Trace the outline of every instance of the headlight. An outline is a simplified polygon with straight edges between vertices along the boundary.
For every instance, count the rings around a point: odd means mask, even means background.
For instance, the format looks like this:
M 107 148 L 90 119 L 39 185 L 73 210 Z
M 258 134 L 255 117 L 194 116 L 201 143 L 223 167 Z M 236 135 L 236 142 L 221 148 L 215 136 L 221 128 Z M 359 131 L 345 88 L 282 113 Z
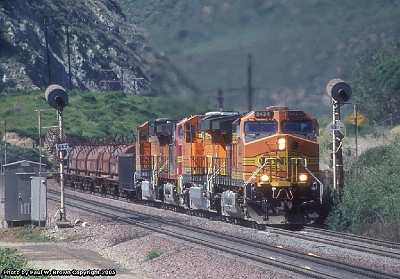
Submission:
M 300 174 L 299 176 L 299 180 L 302 182 L 307 181 L 308 177 L 307 174 Z
M 286 148 L 286 140 L 285 138 L 282 138 L 278 139 L 278 149 L 281 150 L 285 150 Z
M 261 181 L 264 182 L 268 182 L 269 180 L 269 176 L 265 174 L 261 176 Z

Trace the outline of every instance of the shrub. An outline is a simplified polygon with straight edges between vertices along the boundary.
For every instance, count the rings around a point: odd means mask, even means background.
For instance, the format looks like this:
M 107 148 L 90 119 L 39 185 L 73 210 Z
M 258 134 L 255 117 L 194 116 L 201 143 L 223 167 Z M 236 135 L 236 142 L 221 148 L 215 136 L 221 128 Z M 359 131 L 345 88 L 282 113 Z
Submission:
M 391 146 L 372 148 L 365 156 L 361 157 L 358 166 L 348 173 L 345 179 L 343 194 L 338 204 L 333 206 L 333 209 L 327 219 L 327 223 L 330 228 L 339 231 L 348 231 L 352 233 L 378 238 L 388 239 L 392 241 L 400 241 L 400 209 L 397 205 L 397 201 L 400 200 L 400 193 L 397 186 L 399 181 L 398 168 L 400 161 L 400 144 L 395 141 Z M 386 156 L 385 160 L 382 160 L 382 155 Z
M 41 229 L 28 227 L 24 227 L 18 234 L 18 238 L 19 237 L 26 240 L 38 242 L 43 242 L 50 241 L 53 239 L 49 237 L 48 237 L 43 234 L 43 230 Z
M 21 269 L 25 264 L 24 258 L 20 255 L 16 254 L 16 249 L 4 248 L 0 248 L 0 271 L 7 268 L 8 269 Z
M 154 250 L 149 251 L 146 256 L 147 261 L 148 260 L 151 260 L 158 257 L 164 253 L 162 251 L 157 249 L 152 249 Z
M 26 267 L 26 261 L 22 255 L 16 254 L 16 249 L 4 248 L 0 248 L 0 275 L 4 269 L 10 269 L 17 270 L 25 268 L 23 269 L 31 269 Z M 2 278 L 24 278 L 26 277 L 20 276 L 15 277 L 10 276 L 0 277 Z M 47 276 L 42 276 L 40 278 L 47 279 L 51 278 Z M 28 277 L 31 278 L 31 276 Z
M 81 99 L 82 97 L 82 101 L 93 104 L 97 103 L 97 101 L 95 97 L 90 93 L 84 93 L 83 95 L 82 93 Z

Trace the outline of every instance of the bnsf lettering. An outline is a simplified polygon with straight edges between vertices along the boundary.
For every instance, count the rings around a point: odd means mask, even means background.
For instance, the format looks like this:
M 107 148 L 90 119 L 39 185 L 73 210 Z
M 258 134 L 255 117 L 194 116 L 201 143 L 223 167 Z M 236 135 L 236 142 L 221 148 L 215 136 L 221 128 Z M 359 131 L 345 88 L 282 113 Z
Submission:
M 277 163 L 275 164 L 285 165 L 285 160 L 286 162 L 285 158 L 276 158 L 275 162 Z
M 261 158 L 259 159 L 259 163 L 262 165 L 266 164 L 267 165 L 285 165 L 286 160 L 285 160 L 284 156 L 283 158 Z

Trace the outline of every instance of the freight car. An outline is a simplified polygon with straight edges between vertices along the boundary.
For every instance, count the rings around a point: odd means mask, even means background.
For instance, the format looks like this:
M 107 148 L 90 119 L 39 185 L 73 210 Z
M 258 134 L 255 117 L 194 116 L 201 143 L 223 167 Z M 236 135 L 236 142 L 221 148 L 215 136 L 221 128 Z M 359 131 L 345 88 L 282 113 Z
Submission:
M 64 173 L 67 186 L 107 194 L 122 196 L 131 199 L 145 200 L 162 203 L 196 212 L 211 212 L 231 220 L 245 220 L 260 224 L 279 224 L 286 223 L 307 224 L 316 220 L 321 203 L 323 186 L 319 179 L 319 165 L 318 124 L 316 119 L 302 111 L 289 109 L 285 107 L 269 107 L 264 110 L 254 111 L 242 114 L 235 112 L 210 112 L 178 120 L 170 119 L 160 119 L 149 121 L 138 127 L 136 141 L 131 143 L 118 143 L 79 145 L 71 146 Z

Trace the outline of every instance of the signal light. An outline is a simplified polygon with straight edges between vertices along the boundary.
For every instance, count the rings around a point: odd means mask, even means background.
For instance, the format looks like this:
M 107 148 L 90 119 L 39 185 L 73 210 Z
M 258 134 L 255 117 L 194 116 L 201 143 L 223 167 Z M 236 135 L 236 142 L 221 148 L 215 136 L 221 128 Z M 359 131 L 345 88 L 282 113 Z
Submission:
M 344 81 L 340 79 L 333 79 L 327 84 L 326 89 L 327 93 L 332 96 L 333 99 L 339 103 L 343 103 L 349 101 L 352 95 L 352 91 L 350 86 Z
M 48 86 L 45 91 L 45 95 L 46 99 L 47 100 L 49 105 L 55 109 L 60 110 L 62 110 L 68 103 L 68 96 L 63 87 L 59 85 L 54 84 L 49 86 Z

